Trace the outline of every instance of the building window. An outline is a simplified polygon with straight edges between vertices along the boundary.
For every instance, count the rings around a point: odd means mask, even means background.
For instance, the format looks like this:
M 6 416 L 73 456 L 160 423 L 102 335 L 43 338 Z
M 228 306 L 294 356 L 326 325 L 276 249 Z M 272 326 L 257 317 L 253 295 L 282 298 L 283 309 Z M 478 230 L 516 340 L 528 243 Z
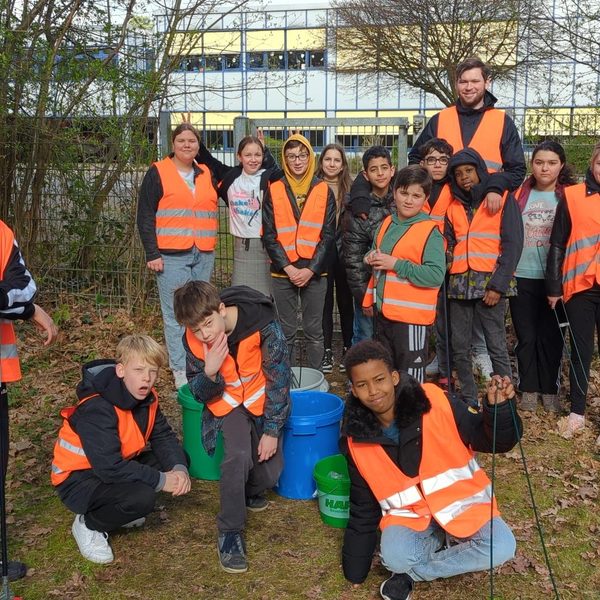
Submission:
M 325 64 L 325 51 L 309 51 L 309 68 L 324 68 Z
M 285 53 L 282 51 L 276 51 L 267 53 L 268 59 L 268 70 L 285 70 Z
M 220 151 L 232 149 L 233 139 L 232 131 L 228 130 L 213 130 L 204 128 L 204 143 L 209 150 L 214 151 Z
M 204 57 L 204 67 L 205 71 L 222 71 L 222 61 L 220 56 L 213 55 L 209 55 Z
M 266 66 L 265 53 L 261 52 L 252 52 L 247 54 L 247 59 L 246 57 L 247 64 L 247 68 L 253 70 L 260 70 L 265 69 Z
M 179 66 L 177 70 L 185 72 L 198 72 L 201 70 L 202 58 L 201 56 L 190 55 L 180 60 Z
M 225 70 L 229 70 L 240 69 L 241 65 L 240 54 L 226 54 L 222 56 Z
M 306 58 L 306 51 L 291 51 L 287 53 L 287 61 L 288 69 L 293 70 L 299 70 L 305 68 Z

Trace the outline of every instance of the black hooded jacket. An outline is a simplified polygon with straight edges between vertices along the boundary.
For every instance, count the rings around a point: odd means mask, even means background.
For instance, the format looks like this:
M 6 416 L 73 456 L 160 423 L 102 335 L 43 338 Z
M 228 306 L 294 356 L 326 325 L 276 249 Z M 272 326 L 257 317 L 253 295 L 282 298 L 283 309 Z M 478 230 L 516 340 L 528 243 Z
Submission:
M 550 239 L 550 246 L 547 259 L 546 274 L 546 291 L 549 296 L 557 297 L 562 296 L 562 272 L 567 243 L 572 231 L 572 223 L 567 204 L 565 200 L 561 198 L 557 206 Z M 596 194 L 600 194 L 600 183 L 597 182 L 589 168 L 585 176 L 586 195 L 589 196 Z
M 486 193 L 491 192 L 503 193 L 507 190 L 513 191 L 520 186 L 526 176 L 526 166 L 521 139 L 514 123 L 510 117 L 506 114 L 501 140 L 502 171 L 491 175 L 487 184 Z M 457 108 L 463 143 L 467 147 L 474 135 L 482 119 L 484 112 L 494 109 L 497 99 L 491 92 L 486 91 L 484 97 L 484 104 L 482 108 L 478 109 L 463 107 L 459 99 L 454 103 Z M 439 112 L 429 120 L 409 153 L 409 164 L 418 164 L 422 158 L 420 152 L 421 146 L 434 137 L 444 138 L 444 132 L 438 129 Z
M 116 375 L 114 360 L 96 360 L 84 365 L 82 369 L 82 379 L 77 388 L 76 393 L 79 400 L 97 394 L 79 406 L 69 419 L 69 424 L 80 437 L 84 450 L 92 468 L 73 472 L 56 490 L 68 508 L 78 513 L 85 512 L 97 486 L 101 483 L 141 482 L 160 492 L 165 482 L 165 473 L 175 468 L 187 471 L 187 458 L 175 434 L 159 407 L 149 441 L 153 453 L 160 464 L 162 471 L 136 460 L 125 460 L 121 454 L 121 443 L 118 433 L 118 419 L 114 406 L 131 412 L 142 433 L 146 431 L 150 404 L 156 400 L 151 392 L 142 402 L 134 398 L 128 391 L 122 379 Z
M 488 173 L 484 162 L 478 152 L 469 147 L 458 152 L 451 158 L 448 169 L 450 186 L 453 197 L 463 205 L 470 223 L 485 197 L 488 183 L 490 177 Z M 510 192 L 502 209 L 502 216 L 500 230 L 500 247 L 501 251 L 486 288 L 493 290 L 502 294 L 506 294 L 522 252 L 524 235 L 522 218 L 516 200 Z M 456 167 L 467 164 L 475 165 L 480 182 L 468 192 L 460 188 L 456 182 L 455 173 Z M 452 256 L 456 243 L 456 237 L 450 221 L 446 218 L 444 234 L 447 240 L 449 257 Z M 473 271 L 468 270 L 464 275 L 467 279 L 471 278 Z M 459 277 L 463 274 L 452 276 Z
M 379 443 L 396 465 L 410 478 L 418 475 L 422 454 L 422 437 L 423 415 L 431 411 L 431 404 L 420 384 L 408 374 L 402 373 L 400 382 L 396 387 L 395 420 L 399 431 L 399 444 L 385 436 L 375 415 L 350 393 L 347 399 L 340 444 L 341 450 L 347 457 L 351 482 L 350 501 L 350 518 L 344 536 L 342 552 L 343 569 L 346 579 L 354 583 L 361 583 L 367 578 L 377 541 L 377 531 L 382 514 L 380 506 L 367 483 L 358 470 L 348 450 L 347 437 L 352 437 L 355 443 Z M 493 438 L 494 407 L 484 401 L 482 412 L 473 413 L 463 401 L 449 398 L 459 434 L 464 445 L 477 452 L 493 452 Z M 496 412 L 496 452 L 507 452 L 515 445 L 522 433 L 522 424 L 513 400 L 498 405 Z M 513 419 L 513 414 L 518 427 L 516 431 Z

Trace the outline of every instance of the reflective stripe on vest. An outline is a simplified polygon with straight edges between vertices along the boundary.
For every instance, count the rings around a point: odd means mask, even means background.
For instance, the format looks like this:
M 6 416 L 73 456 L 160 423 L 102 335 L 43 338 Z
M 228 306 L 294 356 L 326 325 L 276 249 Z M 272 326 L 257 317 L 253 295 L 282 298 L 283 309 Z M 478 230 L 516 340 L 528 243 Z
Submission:
M 474 534 L 493 516 L 499 515 L 495 499 L 492 495 L 490 481 L 460 437 L 449 401 L 441 389 L 431 384 L 424 384 L 423 388 L 432 405 L 431 411 L 423 415 L 422 432 L 422 456 L 417 477 L 407 477 L 379 444 L 359 442 L 348 437 L 348 445 L 351 457 L 379 503 L 382 511 L 381 530 L 390 525 L 401 525 L 421 532 L 429 526 L 432 517 L 450 534 L 457 537 L 467 537 Z
M 63 421 L 54 450 L 53 460 L 51 468 L 51 480 L 53 485 L 58 485 L 66 480 L 73 471 L 90 469 L 91 465 L 86 455 L 80 438 L 70 425 L 69 419 L 80 405 L 92 398 L 100 396 L 97 393 L 81 399 L 77 405 L 66 408 L 61 411 Z M 149 405 L 147 426 L 145 432 L 141 432 L 131 410 L 124 410 L 114 406 L 117 419 L 117 428 L 121 445 L 121 454 L 124 459 L 128 460 L 140 454 L 145 448 L 153 429 L 158 408 L 158 398 L 154 388 L 152 392 L 154 399 Z
M 445 183 L 441 189 L 435 204 L 432 209 L 427 201 L 422 210 L 427 213 L 431 219 L 435 221 L 440 233 L 444 234 L 444 225 L 446 213 L 453 199 L 449 184 Z
M 439 287 L 431 288 L 416 286 L 407 279 L 398 277 L 395 271 L 389 270 L 379 270 L 379 278 L 384 277 L 383 288 L 383 297 L 381 301 L 381 312 L 384 316 L 392 321 L 426 325 L 432 324 L 435 320 L 436 306 Z M 422 264 L 424 249 L 432 232 L 438 226 L 431 220 L 416 222 L 400 237 L 393 247 L 391 255 L 399 259 L 404 259 L 416 264 Z M 375 281 L 375 275 L 372 274 L 363 301 L 363 307 L 368 308 L 374 304 L 378 285 Z M 392 222 L 392 218 L 389 214 L 382 222 L 376 237 L 376 247 L 379 248 Z
M 502 170 L 503 160 L 501 152 L 501 141 L 504 128 L 505 111 L 493 108 L 485 111 L 479 124 L 468 146 L 478 152 L 484 160 L 489 174 Z M 451 106 L 438 113 L 437 137 L 444 138 L 453 148 L 455 154 L 464 147 L 458 112 L 456 106 Z
M 565 258 L 563 264 L 563 298 L 566 303 L 575 294 L 593 287 L 596 283 L 600 284 L 600 193 L 587 195 L 585 182 L 565 188 L 565 199 L 572 225 L 566 247 Z
M 17 352 L 16 337 L 12 320 L 0 319 L 0 382 L 5 383 L 17 381 L 21 379 L 21 370 Z M 13 251 L 15 243 L 15 239 L 12 230 L 0 219 L 0 280 L 4 279 L 4 273 Z
M 163 191 L 156 213 L 156 232 L 158 248 L 166 250 L 188 250 L 195 246 L 202 251 L 213 251 L 216 245 L 217 231 L 217 193 L 213 185 L 210 170 L 203 164 L 200 173 L 195 179 L 195 190 L 193 194 L 181 176 L 172 160 L 168 157 L 155 163 L 160 178 Z
M 277 234 L 276 238 L 283 248 L 290 262 L 294 263 L 300 258 L 311 259 L 320 240 L 325 219 L 329 189 L 326 183 L 320 180 L 310 191 L 301 212 L 299 220 L 297 223 L 294 213 L 284 182 L 280 180 L 272 183 L 269 188 L 273 207 L 274 223 Z
M 454 231 L 456 242 L 453 254 L 453 259 L 449 273 L 454 274 L 464 273 L 469 269 L 488 273 L 493 271 L 501 251 L 501 239 L 500 232 L 503 210 L 509 192 L 505 192 L 502 198 L 500 211 L 493 215 L 484 207 L 479 206 L 470 224 L 463 203 L 455 199 L 447 210 L 447 217 Z
M 266 380 L 262 368 L 262 360 L 260 332 L 253 333 L 239 343 L 236 358 L 228 353 L 219 371 L 225 383 L 225 389 L 221 397 L 204 402 L 205 406 L 217 417 L 222 417 L 235 408 L 243 404 L 253 415 L 258 416 L 263 414 L 266 395 Z M 185 335 L 186 341 L 192 353 L 200 360 L 204 361 L 204 349 L 203 345 L 189 328 L 186 328 Z

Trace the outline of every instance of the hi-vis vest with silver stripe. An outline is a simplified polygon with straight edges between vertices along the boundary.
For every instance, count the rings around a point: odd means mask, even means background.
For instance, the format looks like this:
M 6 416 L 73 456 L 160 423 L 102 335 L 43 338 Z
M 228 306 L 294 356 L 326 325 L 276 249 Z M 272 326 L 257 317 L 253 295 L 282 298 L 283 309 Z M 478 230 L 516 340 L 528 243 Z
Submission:
M 92 394 L 79 401 L 77 405 L 63 409 L 60 414 L 64 418 L 55 447 L 51 471 L 51 480 L 53 485 L 58 485 L 66 480 L 73 471 L 88 469 L 92 467 L 86 455 L 80 438 L 69 424 L 69 419 L 80 405 L 92 398 L 97 397 L 99 394 Z M 158 407 L 158 396 L 153 388 L 154 400 L 150 403 L 146 431 L 142 433 L 137 424 L 131 411 L 114 407 L 118 422 L 117 426 L 121 447 L 121 455 L 126 460 L 132 459 L 144 450 L 153 430 Z
M 196 177 L 194 195 L 183 179 L 170 157 L 154 163 L 162 183 L 163 195 L 159 202 L 156 214 L 156 234 L 158 248 L 162 250 L 188 250 L 195 246 L 202 251 L 213 251 L 216 245 L 217 231 L 217 193 L 213 185 L 210 170 L 202 164 L 201 173 Z
M 261 333 L 257 331 L 241 341 L 238 346 L 237 355 L 235 359 L 229 353 L 218 370 L 225 382 L 225 389 L 221 397 L 205 402 L 206 407 L 217 417 L 222 417 L 235 408 L 243 404 L 252 415 L 259 416 L 263 414 L 266 395 L 265 390 L 266 379 L 262 370 Z M 196 337 L 190 329 L 186 329 L 185 335 L 189 348 L 197 358 L 204 361 L 204 351 L 203 344 Z
M 424 384 L 423 387 L 432 405 L 431 411 L 423 415 L 422 438 L 422 455 L 418 476 L 407 477 L 379 444 L 356 442 L 349 437 L 348 445 L 352 459 L 378 501 L 382 510 L 381 530 L 390 525 L 401 525 L 416 531 L 424 531 L 429 525 L 432 518 L 449 534 L 460 538 L 471 536 L 493 517 L 500 515 L 491 490 L 490 480 L 477 463 L 472 452 L 464 444 L 460 437 L 449 402 L 441 389 L 432 384 Z
M 565 188 L 565 198 L 572 225 L 566 248 L 565 258 L 563 264 L 563 297 L 565 302 L 577 293 L 593 287 L 596 283 L 600 284 L 600 193 L 586 195 L 586 185 L 583 183 Z
M 479 206 L 470 224 L 463 203 L 455 199 L 447 210 L 447 217 L 453 228 L 456 241 L 453 254 L 453 260 L 449 272 L 453 274 L 465 273 L 468 269 L 483 272 L 492 272 L 495 268 L 498 257 L 501 251 L 501 239 L 500 235 L 502 216 L 508 192 L 505 192 L 501 200 L 501 209 L 493 215 L 485 207 Z
M 328 185 L 324 181 L 320 181 L 311 189 L 302 209 L 298 223 L 284 184 L 281 180 L 272 183 L 269 188 L 273 206 L 274 222 L 277 235 L 276 239 L 281 245 L 291 263 L 295 262 L 300 258 L 311 259 L 322 236 L 322 231 L 325 219 L 329 189 Z
M 17 381 L 21 379 L 21 374 L 20 365 L 17 352 L 16 337 L 12 321 L 5 319 L 0 319 L 0 382 L 4 383 Z M 14 248 L 15 239 L 12 230 L 0 219 L 0 280 L 4 280 L 4 273 Z
M 478 152 L 483 159 L 489 173 L 501 171 L 503 163 L 501 151 L 502 134 L 504 129 L 505 113 L 501 110 L 493 108 L 485 111 L 479 124 L 468 146 Z M 452 106 L 440 111 L 438 118 L 437 137 L 444 138 L 453 148 L 455 154 L 464 148 L 458 113 L 456 106 Z
M 440 233 L 444 234 L 444 226 L 446 213 L 453 199 L 449 184 L 445 183 L 442 188 L 433 209 L 426 200 L 422 211 L 429 215 L 430 218 L 435 221 Z
M 393 321 L 424 325 L 432 324 L 435 319 L 437 298 L 439 287 L 429 288 L 416 286 L 407 279 L 401 278 L 392 270 L 385 271 L 381 270 L 378 276 L 384 278 L 381 312 L 385 317 Z M 418 222 L 412 225 L 396 243 L 392 250 L 391 255 L 400 259 L 405 259 L 417 264 L 422 264 L 423 258 L 423 251 L 432 232 L 438 225 L 432 220 Z M 368 284 L 362 305 L 366 308 L 375 305 L 375 296 L 378 284 L 373 273 Z M 388 215 L 382 222 L 376 238 L 376 247 L 380 247 L 382 240 L 392 221 L 392 216 Z

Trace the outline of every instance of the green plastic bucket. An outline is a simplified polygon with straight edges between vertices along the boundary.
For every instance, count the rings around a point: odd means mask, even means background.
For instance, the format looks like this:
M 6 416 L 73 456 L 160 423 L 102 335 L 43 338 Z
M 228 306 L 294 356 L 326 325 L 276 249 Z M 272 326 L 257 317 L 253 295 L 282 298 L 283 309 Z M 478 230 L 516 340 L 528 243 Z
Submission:
M 317 462 L 314 468 L 313 475 L 317 485 L 317 491 L 318 501 L 321 518 L 324 523 L 333 527 L 345 528 L 349 518 L 349 504 L 350 482 L 346 458 L 341 453 L 325 458 Z
M 188 384 L 179 388 L 177 399 L 182 408 L 183 446 L 190 459 L 189 473 L 193 477 L 205 480 L 220 480 L 220 466 L 224 452 L 222 433 L 218 435 L 215 452 L 212 457 L 207 454 L 203 447 L 201 439 L 202 419 L 204 404 L 195 400 Z

